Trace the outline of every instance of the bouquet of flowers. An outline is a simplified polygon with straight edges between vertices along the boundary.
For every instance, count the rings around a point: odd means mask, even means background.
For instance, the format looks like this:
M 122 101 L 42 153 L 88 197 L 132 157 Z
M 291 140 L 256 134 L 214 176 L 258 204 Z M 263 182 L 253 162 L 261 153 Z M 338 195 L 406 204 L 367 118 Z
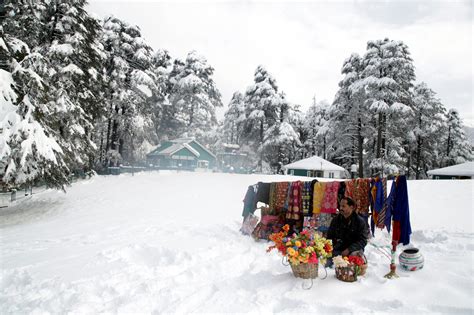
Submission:
M 320 263 L 325 264 L 327 258 L 331 257 L 333 248 L 331 240 L 328 240 L 317 233 L 306 230 L 299 233 L 288 236 L 289 226 L 285 224 L 280 232 L 271 234 L 269 239 L 275 243 L 267 249 L 267 253 L 276 248 L 283 256 L 287 258 L 289 262 L 292 266 L 296 266 L 300 264 L 316 264 Z
M 349 256 L 347 257 L 337 256 L 333 258 L 334 266 L 335 264 L 336 277 L 340 280 L 348 282 L 352 282 L 357 280 L 357 276 L 365 274 L 365 271 L 367 267 L 365 260 L 359 256 Z

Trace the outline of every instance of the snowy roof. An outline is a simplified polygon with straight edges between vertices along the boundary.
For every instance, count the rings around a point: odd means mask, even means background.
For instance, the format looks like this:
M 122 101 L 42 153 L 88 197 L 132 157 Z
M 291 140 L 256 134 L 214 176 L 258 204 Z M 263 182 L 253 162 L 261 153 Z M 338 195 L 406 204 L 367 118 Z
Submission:
M 200 155 L 199 152 L 194 149 L 189 145 L 186 143 L 174 143 L 174 144 L 167 148 L 157 153 L 157 155 L 172 155 L 178 151 L 184 148 L 188 149 L 191 153 L 197 157 L 201 156 Z
M 309 158 L 303 159 L 283 166 L 283 168 L 288 169 L 293 169 L 314 170 L 338 171 L 346 171 L 343 167 L 337 165 L 317 156 L 314 156 Z
M 459 176 L 474 176 L 474 162 L 466 162 L 464 163 L 447 167 L 437 169 L 428 171 L 428 175 L 438 175 Z
M 177 138 L 179 139 L 169 140 L 172 144 L 171 146 L 166 148 L 160 151 L 160 147 L 159 147 L 151 152 L 152 153 L 147 154 L 151 156 L 158 155 L 172 155 L 181 149 L 184 148 L 188 149 L 188 150 L 197 157 L 201 156 L 200 155 L 200 153 L 189 144 L 192 142 L 194 142 L 201 147 L 201 149 L 205 151 L 211 155 L 212 157 L 216 158 L 216 156 L 203 145 L 197 141 L 193 138 Z

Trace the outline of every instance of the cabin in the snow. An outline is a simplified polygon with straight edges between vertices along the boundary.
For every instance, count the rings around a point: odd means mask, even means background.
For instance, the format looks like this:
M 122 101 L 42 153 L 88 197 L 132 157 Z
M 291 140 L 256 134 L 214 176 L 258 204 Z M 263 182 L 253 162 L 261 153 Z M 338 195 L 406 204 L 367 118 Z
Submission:
M 474 162 L 466 162 L 461 164 L 460 164 L 442 168 L 431 170 L 427 172 L 429 176 L 433 179 L 474 179 Z
M 283 169 L 285 169 L 287 175 L 289 175 L 315 177 L 334 178 L 341 179 L 349 177 L 347 171 L 342 167 L 328 161 L 322 158 L 317 156 L 312 157 L 306 158 L 283 166 Z
M 214 169 L 216 165 L 216 156 L 201 144 L 193 138 L 182 138 L 173 140 L 164 141 L 154 150 L 147 155 L 147 164 L 151 167 L 161 169 L 193 170 L 198 169 Z

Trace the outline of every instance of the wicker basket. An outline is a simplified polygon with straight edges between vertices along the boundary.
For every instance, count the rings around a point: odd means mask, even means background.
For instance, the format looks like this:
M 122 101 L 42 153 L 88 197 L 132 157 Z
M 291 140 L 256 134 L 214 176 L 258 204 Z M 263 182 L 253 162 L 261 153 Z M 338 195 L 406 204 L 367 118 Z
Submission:
M 345 267 L 337 267 L 335 268 L 336 278 L 342 281 L 347 282 L 352 282 L 357 281 L 357 277 L 365 275 L 367 268 L 367 264 L 363 264 L 365 265 L 360 266 L 360 269 L 358 273 L 356 271 L 356 266 L 352 265 Z
M 304 279 L 314 279 L 318 277 L 318 263 L 301 263 L 297 265 L 290 264 L 291 267 L 293 272 L 294 276 L 297 277 Z

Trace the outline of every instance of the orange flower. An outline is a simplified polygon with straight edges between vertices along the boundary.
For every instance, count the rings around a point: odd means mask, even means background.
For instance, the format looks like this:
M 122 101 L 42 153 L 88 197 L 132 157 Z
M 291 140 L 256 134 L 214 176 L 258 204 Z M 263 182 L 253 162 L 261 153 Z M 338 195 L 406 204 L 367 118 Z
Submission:
M 282 229 L 286 232 L 288 232 L 290 227 L 289 226 L 288 224 L 285 224 Z

